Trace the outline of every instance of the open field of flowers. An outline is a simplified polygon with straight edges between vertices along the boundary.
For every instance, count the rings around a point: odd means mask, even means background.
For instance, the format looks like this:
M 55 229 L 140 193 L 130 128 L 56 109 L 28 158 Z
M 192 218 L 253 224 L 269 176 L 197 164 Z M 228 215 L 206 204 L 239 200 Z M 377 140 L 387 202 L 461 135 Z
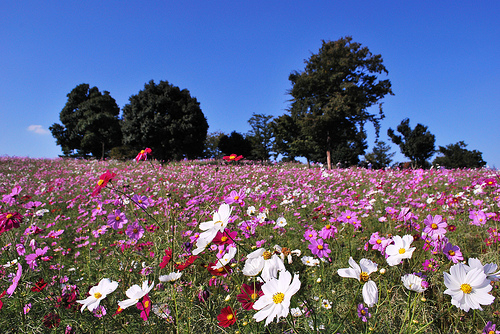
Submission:
M 499 324 L 499 226 L 500 184 L 496 172 L 491 170 L 397 170 L 337 169 L 330 171 L 293 164 L 277 165 L 247 165 L 238 161 L 204 163 L 194 161 L 163 165 L 150 160 L 135 162 L 30 159 L 2 157 L 0 163 L 0 333 L 398 333 L 500 333 L 495 324 Z

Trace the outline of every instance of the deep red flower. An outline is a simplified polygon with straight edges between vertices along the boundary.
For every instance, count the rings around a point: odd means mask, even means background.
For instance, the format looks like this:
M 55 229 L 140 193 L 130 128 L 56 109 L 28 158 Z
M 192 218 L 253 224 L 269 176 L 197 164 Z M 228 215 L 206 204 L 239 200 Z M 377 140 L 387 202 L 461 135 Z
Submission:
M 177 270 L 181 271 L 188 267 L 189 266 L 194 263 L 194 261 L 199 257 L 196 255 L 191 255 L 184 263 L 176 264 L 178 263 L 174 264 L 174 266 Z
M 43 290 L 47 285 L 43 278 L 40 278 L 37 283 L 36 283 L 34 287 L 31 288 L 31 291 L 35 292 L 39 292 Z
M 141 150 L 138 155 L 137 155 L 135 159 L 136 161 L 147 160 L 148 153 L 149 154 L 151 154 L 152 150 L 149 148 L 144 149 L 146 150 Z
M 217 320 L 219 320 L 219 326 L 224 327 L 228 327 L 235 323 L 237 319 L 236 317 L 236 313 L 234 312 L 230 306 L 229 306 L 222 309 L 220 314 L 217 316 Z
M 0 299 L 4 297 L 6 295 L 6 291 L 3 291 L 1 295 L 0 293 Z M 3 301 L 0 300 L 0 310 L 2 309 L 3 305 Z
M 0 235 L 4 232 L 6 232 L 14 228 L 19 228 L 22 217 L 19 213 L 15 212 L 8 212 L 0 214 Z
M 110 181 L 116 176 L 116 174 L 108 170 L 103 174 L 101 175 L 94 190 L 91 195 L 91 196 L 95 196 L 100 193 L 100 192 L 108 183 Z
M 142 302 L 138 302 L 136 305 L 138 309 L 142 311 L 140 315 L 143 320 L 147 322 L 148 318 L 152 305 L 152 304 L 150 299 L 147 293 L 142 300 Z
M 235 231 L 231 232 L 231 231 L 227 229 L 226 228 L 222 234 L 219 230 L 217 233 L 215 237 L 212 242 L 218 245 L 231 244 L 235 243 L 234 242 L 233 240 L 237 237 L 237 231 Z
M 237 156 L 236 154 L 232 154 L 228 156 L 224 156 L 223 159 L 229 162 L 232 161 L 238 161 L 242 159 L 244 157 L 241 155 Z
M 236 297 L 238 301 L 242 304 L 243 309 L 248 310 L 253 310 L 253 305 L 256 300 L 261 296 L 265 294 L 263 292 L 261 289 L 262 283 L 257 282 L 252 285 L 244 284 L 242 285 L 241 290 L 242 293 L 237 295 Z
M 165 268 L 166 266 L 170 261 L 172 257 L 172 251 L 169 247 L 168 249 L 165 249 L 165 254 L 167 255 L 163 256 L 162 262 L 159 265 L 160 268 Z
M 59 324 L 61 320 L 59 316 L 55 313 L 50 313 L 46 315 L 45 314 L 43 322 L 44 326 L 50 328 L 59 327 Z

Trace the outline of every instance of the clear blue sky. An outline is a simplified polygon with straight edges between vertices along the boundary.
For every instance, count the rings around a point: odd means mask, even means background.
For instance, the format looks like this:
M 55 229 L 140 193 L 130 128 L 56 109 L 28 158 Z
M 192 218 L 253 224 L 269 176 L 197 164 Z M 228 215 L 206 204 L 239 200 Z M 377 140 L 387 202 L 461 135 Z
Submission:
M 31 1 L 1 1 L 0 40 L 0 155 L 40 157 L 57 157 L 61 152 L 47 128 L 54 123 L 60 123 L 59 114 L 67 100 L 66 95 L 79 84 L 84 83 L 109 91 L 121 108 L 151 80 L 166 80 L 181 88 L 187 88 L 199 102 L 212 131 L 247 133 L 250 128 L 247 122 L 254 112 L 281 116 L 288 106 L 289 73 L 304 69 L 304 60 L 318 51 L 322 40 L 334 40 L 347 36 L 369 48 L 372 53 L 382 55 L 395 95 L 383 99 L 386 118 L 382 122 L 381 139 L 390 142 L 386 134 L 389 127 L 395 129 L 402 119 L 409 117 L 412 128 L 418 123 L 425 124 L 436 137 L 436 144 L 443 146 L 463 140 L 472 148 L 483 152 L 483 159 L 491 166 L 500 167 L 499 131 L 500 123 L 500 44 L 500 1 L 265 1 Z M 392 143 L 398 161 L 406 160 Z M 375 139 L 371 128 L 368 140 L 371 148 Z

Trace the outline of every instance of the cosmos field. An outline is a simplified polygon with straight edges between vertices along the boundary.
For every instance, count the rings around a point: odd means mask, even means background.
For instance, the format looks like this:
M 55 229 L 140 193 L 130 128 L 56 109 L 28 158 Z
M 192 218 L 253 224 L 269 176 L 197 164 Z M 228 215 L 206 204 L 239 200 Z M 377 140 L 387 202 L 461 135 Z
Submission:
M 0 157 L 0 332 L 8 333 L 103 333 L 498 333 L 499 315 L 499 232 L 500 180 L 496 171 L 487 169 L 447 170 L 372 170 L 355 168 L 326 170 L 318 166 L 308 168 L 299 164 L 260 165 L 237 161 L 188 161 L 164 164 L 149 160 L 125 162 Z

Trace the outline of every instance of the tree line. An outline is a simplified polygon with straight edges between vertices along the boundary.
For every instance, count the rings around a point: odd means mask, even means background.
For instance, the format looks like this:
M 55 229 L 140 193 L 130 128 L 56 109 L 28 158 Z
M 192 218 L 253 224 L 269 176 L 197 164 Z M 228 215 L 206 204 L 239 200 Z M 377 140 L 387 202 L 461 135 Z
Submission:
M 217 158 L 234 153 L 243 155 L 246 159 L 267 161 L 273 158 L 291 162 L 303 156 L 308 162 L 326 163 L 329 169 L 332 165 L 353 166 L 361 163 L 374 168 L 382 168 L 391 165 L 394 154 L 390 152 L 390 146 L 379 139 L 380 124 L 384 117 L 381 100 L 387 95 L 393 95 L 390 80 L 379 78 L 388 74 L 381 55 L 373 55 L 367 47 L 353 41 L 351 37 L 343 37 L 336 41 L 323 41 L 320 50 L 305 61 L 305 70 L 292 72 L 288 77 L 292 87 L 287 93 L 291 96 L 289 109 L 279 117 L 256 113 L 248 120 L 251 129 L 246 135 L 234 131 L 229 134 L 218 132 L 208 133 L 208 124 L 198 102 L 187 89 L 181 89 L 165 81 L 146 83 L 143 90 L 129 98 L 129 103 L 124 106 L 120 116 L 120 110 L 110 93 L 86 84 L 80 84 L 69 93 L 67 102 L 60 114 L 61 124 L 55 123 L 49 128 L 65 156 L 72 157 L 103 157 L 129 158 L 145 147 L 151 147 L 155 158 L 166 161 L 173 160 L 203 158 Z M 412 130 L 406 117 L 395 130 L 389 129 L 387 134 L 392 141 L 410 161 L 413 167 L 430 167 L 429 159 L 438 151 L 439 156 L 432 163 L 451 168 L 480 167 L 485 165 L 481 152 L 467 150 L 463 141 L 436 149 L 434 135 L 429 132 L 426 126 L 419 124 Z M 365 127 L 369 123 L 375 127 L 376 144 L 372 151 L 367 153 L 367 135 Z

